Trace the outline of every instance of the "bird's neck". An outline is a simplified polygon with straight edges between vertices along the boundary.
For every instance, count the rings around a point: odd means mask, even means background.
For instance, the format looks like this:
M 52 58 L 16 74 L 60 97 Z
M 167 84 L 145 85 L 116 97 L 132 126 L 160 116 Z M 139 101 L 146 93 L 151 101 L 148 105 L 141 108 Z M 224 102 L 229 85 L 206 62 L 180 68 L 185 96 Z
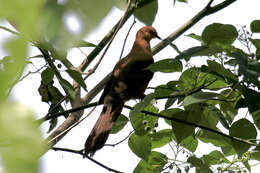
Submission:
M 140 53 L 147 54 L 151 55 L 152 54 L 150 46 L 149 41 L 143 39 L 139 39 L 137 38 L 134 43 L 132 49 L 130 53 L 133 54 Z

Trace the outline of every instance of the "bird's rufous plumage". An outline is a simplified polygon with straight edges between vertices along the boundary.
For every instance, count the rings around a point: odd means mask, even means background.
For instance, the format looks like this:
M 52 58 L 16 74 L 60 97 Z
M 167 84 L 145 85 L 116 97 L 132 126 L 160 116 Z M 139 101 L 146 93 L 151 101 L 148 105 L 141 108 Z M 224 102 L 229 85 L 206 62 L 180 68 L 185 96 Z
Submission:
M 107 139 L 112 128 L 114 123 L 120 114 L 123 108 L 125 102 L 131 99 L 141 99 L 145 96 L 144 93 L 150 80 L 152 79 L 153 73 L 149 70 L 145 68 L 154 62 L 149 42 L 152 39 L 156 37 L 159 38 L 156 31 L 153 27 L 149 26 L 145 26 L 138 31 L 136 35 L 136 39 L 130 52 L 127 56 L 119 61 L 115 66 L 112 73 L 112 77 L 106 85 L 103 92 L 99 102 L 104 104 L 103 109 L 96 123 L 86 141 L 85 146 L 85 155 L 91 154 L 92 155 L 99 149 L 103 147 Z

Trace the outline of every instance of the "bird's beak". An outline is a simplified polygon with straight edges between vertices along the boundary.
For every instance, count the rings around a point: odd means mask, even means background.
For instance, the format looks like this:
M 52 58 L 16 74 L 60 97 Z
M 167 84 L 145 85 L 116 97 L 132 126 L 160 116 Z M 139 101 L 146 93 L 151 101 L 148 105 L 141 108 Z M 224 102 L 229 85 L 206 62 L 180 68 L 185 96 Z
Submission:
M 162 40 L 161 37 L 158 36 L 158 35 L 154 36 L 160 40 Z

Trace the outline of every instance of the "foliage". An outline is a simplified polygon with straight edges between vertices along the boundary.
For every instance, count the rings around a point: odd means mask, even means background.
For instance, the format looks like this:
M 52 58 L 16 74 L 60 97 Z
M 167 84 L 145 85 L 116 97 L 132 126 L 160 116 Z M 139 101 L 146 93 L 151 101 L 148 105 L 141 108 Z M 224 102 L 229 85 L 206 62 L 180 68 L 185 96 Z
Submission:
M 141 160 L 132 172 L 139 173 L 169 171 L 174 168 L 178 172 L 189 171 L 192 167 L 198 172 L 226 172 L 242 171 L 240 163 L 249 171 L 251 170 L 251 160 L 260 161 L 260 148 L 256 138 L 259 133 L 260 125 L 260 84 L 259 80 L 260 39 L 254 35 L 260 32 L 260 20 L 251 21 L 250 32 L 244 26 L 238 29 L 234 26 L 229 24 L 213 23 L 205 27 L 201 35 L 192 33 L 187 36 L 196 40 L 200 45 L 188 48 L 175 57 L 168 57 L 151 65 L 148 69 L 156 73 L 182 73 L 177 81 L 170 79 L 166 84 L 158 83 L 154 90 L 141 101 L 135 105 L 128 118 L 124 115 L 120 115 L 115 124 L 111 133 L 115 134 L 124 128 L 129 121 L 135 132 L 128 139 L 129 148 Z M 62 112 L 66 109 L 61 105 L 62 101 L 70 101 L 72 106 L 80 102 L 78 91 L 82 88 L 87 92 L 87 86 L 84 81 L 84 68 L 75 68 L 67 58 L 68 51 L 74 47 L 91 47 L 102 50 L 100 46 L 82 39 L 95 28 L 114 6 L 121 7 L 127 5 L 118 0 L 109 1 L 93 0 L 60 2 L 55 0 L 37 1 L 30 0 L 25 2 L 18 0 L 7 1 L 0 0 L 0 19 L 6 19 L 18 32 L 5 41 L 3 46 L 8 55 L 0 58 L 0 152 L 5 171 L 13 173 L 20 172 L 37 172 L 37 163 L 39 158 L 46 150 L 33 115 L 26 106 L 10 101 L 9 95 L 13 87 L 20 80 L 26 66 L 30 61 L 28 57 L 28 46 L 38 47 L 46 64 L 39 72 L 41 76 L 41 83 L 39 90 L 42 101 L 50 104 L 49 112 L 52 114 Z M 133 13 L 138 20 L 148 25 L 153 24 L 158 8 L 158 0 L 147 1 L 140 0 L 134 5 L 138 8 Z M 214 144 L 216 149 L 200 157 L 196 156 L 196 151 L 201 142 Z M 69 16 L 76 16 L 81 26 L 78 32 L 71 31 L 63 19 Z M 199 67 L 190 64 L 190 60 L 195 58 L 199 60 L 203 58 L 207 60 L 205 64 Z M 51 118 L 49 132 L 56 127 L 59 117 Z M 159 102 L 166 99 L 164 109 L 159 109 L 153 103 L 155 99 Z M 161 147 L 167 146 L 171 146 L 172 154 L 159 152 Z M 246 116 L 240 116 L 239 111 L 245 107 L 253 120 Z M 162 125 L 161 120 L 164 115 L 166 126 Z M 149 112 L 158 116 L 150 116 Z M 181 2 L 188 2 L 185 0 L 177 0 Z M 72 84 L 71 79 L 78 85 Z M 181 153 L 187 157 L 180 157 Z M 229 160 L 232 155 L 234 160 Z

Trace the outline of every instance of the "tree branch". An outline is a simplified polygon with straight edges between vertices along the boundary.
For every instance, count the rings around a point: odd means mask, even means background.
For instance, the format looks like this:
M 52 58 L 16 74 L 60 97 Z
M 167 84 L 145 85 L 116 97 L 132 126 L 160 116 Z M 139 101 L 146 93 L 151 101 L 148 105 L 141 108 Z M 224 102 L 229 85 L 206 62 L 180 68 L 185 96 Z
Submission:
M 184 120 L 172 117 L 168 117 L 164 115 L 158 114 L 156 113 L 143 110 L 142 113 L 148 114 L 152 116 L 163 118 L 169 120 L 180 123 L 194 127 L 198 127 L 198 128 L 212 132 L 228 138 L 232 140 L 237 141 L 242 143 L 251 145 L 252 146 L 260 146 L 259 144 L 253 143 L 249 141 L 251 140 L 247 140 L 240 138 L 231 136 L 211 128 L 198 124 Z M 133 110 L 133 107 L 132 107 L 125 105 L 124 107 L 128 109 Z
M 90 157 L 85 155 L 83 151 L 85 150 L 75 150 L 64 148 L 52 147 L 51 149 L 55 151 L 61 151 L 68 152 L 81 155 L 85 158 L 85 157 L 93 162 L 98 165 L 107 170 L 111 172 L 119 173 L 123 173 L 119 171 L 118 171 L 107 166 L 101 163 Z

